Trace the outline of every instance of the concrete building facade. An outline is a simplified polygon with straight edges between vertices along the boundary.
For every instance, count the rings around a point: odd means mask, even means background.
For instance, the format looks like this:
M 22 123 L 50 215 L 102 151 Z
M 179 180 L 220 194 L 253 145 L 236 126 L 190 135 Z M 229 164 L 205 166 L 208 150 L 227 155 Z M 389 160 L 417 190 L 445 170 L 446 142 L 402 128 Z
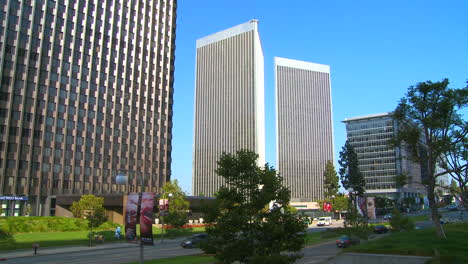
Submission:
M 417 197 L 421 194 L 425 193 L 423 185 L 421 185 L 421 181 L 423 173 L 419 164 L 408 159 L 404 149 L 399 147 L 390 147 L 389 142 L 398 132 L 398 123 L 393 117 L 392 113 L 383 113 L 350 118 L 343 121 L 346 125 L 347 135 L 347 139 L 354 148 L 359 160 L 359 169 L 365 178 L 366 184 L 366 196 L 377 196 L 391 198 Z M 408 175 L 410 183 L 402 187 L 397 186 L 395 177 L 401 174 Z
M 110 1 L 88 0 L 37 0 L 33 1 L 3 0 L 0 4 L 0 201 L 7 215 L 53 215 L 54 195 L 113 194 L 140 190 L 140 180 L 144 181 L 144 191 L 160 192 L 162 185 L 171 177 L 171 159 L 173 84 L 176 14 L 177 0 L 120 0 Z M 119 170 L 134 175 L 128 185 L 120 186 L 115 183 L 115 176 Z
M 275 57 L 276 123 L 277 164 L 278 172 L 283 176 L 285 185 L 291 189 L 292 202 L 315 201 L 324 198 L 323 174 L 328 160 L 333 161 L 333 139 L 330 67 L 326 65 Z
M 259 155 L 258 163 L 263 165 L 265 160 L 264 117 L 264 75 L 263 54 L 258 29 L 258 20 L 253 20 L 208 36 L 197 40 L 196 45 L 196 67 L 194 137 L 193 158 L 193 195 L 212 196 L 224 184 L 223 179 L 216 174 L 217 162 L 223 152 L 234 153 L 238 150 L 243 149 L 254 151 Z

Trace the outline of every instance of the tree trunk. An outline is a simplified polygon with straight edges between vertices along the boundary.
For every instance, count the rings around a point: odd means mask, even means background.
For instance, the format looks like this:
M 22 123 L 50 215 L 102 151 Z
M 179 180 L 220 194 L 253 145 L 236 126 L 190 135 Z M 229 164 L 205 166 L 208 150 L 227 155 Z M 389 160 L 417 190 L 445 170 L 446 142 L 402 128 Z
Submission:
M 432 180 L 430 184 L 428 186 L 428 195 L 429 205 L 431 209 L 431 214 L 434 225 L 436 232 L 438 238 L 446 240 L 446 236 L 441 223 L 440 224 L 440 219 L 438 211 L 437 204 L 435 199 L 435 195 L 434 191 L 435 187 L 435 180 Z

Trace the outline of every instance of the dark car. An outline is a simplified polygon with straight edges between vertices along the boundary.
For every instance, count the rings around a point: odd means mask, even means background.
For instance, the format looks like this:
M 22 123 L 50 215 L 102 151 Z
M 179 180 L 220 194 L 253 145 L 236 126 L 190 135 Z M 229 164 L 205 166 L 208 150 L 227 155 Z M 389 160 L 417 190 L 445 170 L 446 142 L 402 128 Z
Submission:
M 374 233 L 381 234 L 386 233 L 388 232 L 388 228 L 384 225 L 375 225 L 373 229 Z
M 189 238 L 181 242 L 181 247 L 186 248 L 193 248 L 199 246 L 200 243 L 208 239 L 208 234 L 204 233 L 200 233 L 192 236 Z
M 391 214 L 388 214 L 384 215 L 383 219 L 384 217 L 384 220 L 389 220 L 393 217 L 392 216 Z
M 338 248 L 344 248 L 348 247 L 352 245 L 356 245 L 360 243 L 359 239 L 357 238 L 346 236 L 341 236 L 337 241 L 336 239 L 336 244 Z

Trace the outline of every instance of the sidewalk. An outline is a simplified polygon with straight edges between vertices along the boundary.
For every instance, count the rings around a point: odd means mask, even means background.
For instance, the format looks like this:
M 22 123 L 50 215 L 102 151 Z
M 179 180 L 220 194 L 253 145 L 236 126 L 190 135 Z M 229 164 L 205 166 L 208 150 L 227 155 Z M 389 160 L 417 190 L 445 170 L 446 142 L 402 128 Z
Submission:
M 61 254 L 84 251 L 103 250 L 113 249 L 120 248 L 139 247 L 141 245 L 137 244 L 128 243 L 124 240 L 121 242 L 111 242 L 100 245 L 89 246 L 85 245 L 76 245 L 57 247 L 46 247 L 37 249 L 37 254 L 42 256 L 47 255 Z M 9 251 L 0 251 L 0 260 L 6 260 L 16 258 L 34 256 L 34 249 L 20 249 Z M 180 238 L 170 239 L 164 239 L 164 244 L 179 243 L 186 238 L 184 237 Z M 161 242 L 159 239 L 154 241 L 154 245 L 159 245 Z

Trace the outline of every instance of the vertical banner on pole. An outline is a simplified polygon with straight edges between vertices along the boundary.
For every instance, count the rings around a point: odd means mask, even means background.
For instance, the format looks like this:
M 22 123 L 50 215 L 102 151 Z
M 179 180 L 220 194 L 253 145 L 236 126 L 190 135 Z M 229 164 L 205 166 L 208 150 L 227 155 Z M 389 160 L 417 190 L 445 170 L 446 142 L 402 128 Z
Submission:
M 153 245 L 153 236 L 152 231 L 153 217 L 154 197 L 155 193 L 151 192 L 146 192 L 142 194 L 141 206 L 140 219 L 140 228 L 141 240 L 144 245 Z
M 361 214 L 361 216 L 365 216 L 366 214 L 366 209 L 365 211 L 366 203 L 366 198 L 364 197 L 356 197 L 356 208 L 359 214 Z
M 368 219 L 376 219 L 375 202 L 375 198 L 373 197 L 367 197 L 367 213 Z
M 125 235 L 127 242 L 132 243 L 137 243 L 136 226 L 139 197 L 139 193 L 131 193 L 127 196 L 127 200 L 125 214 Z

